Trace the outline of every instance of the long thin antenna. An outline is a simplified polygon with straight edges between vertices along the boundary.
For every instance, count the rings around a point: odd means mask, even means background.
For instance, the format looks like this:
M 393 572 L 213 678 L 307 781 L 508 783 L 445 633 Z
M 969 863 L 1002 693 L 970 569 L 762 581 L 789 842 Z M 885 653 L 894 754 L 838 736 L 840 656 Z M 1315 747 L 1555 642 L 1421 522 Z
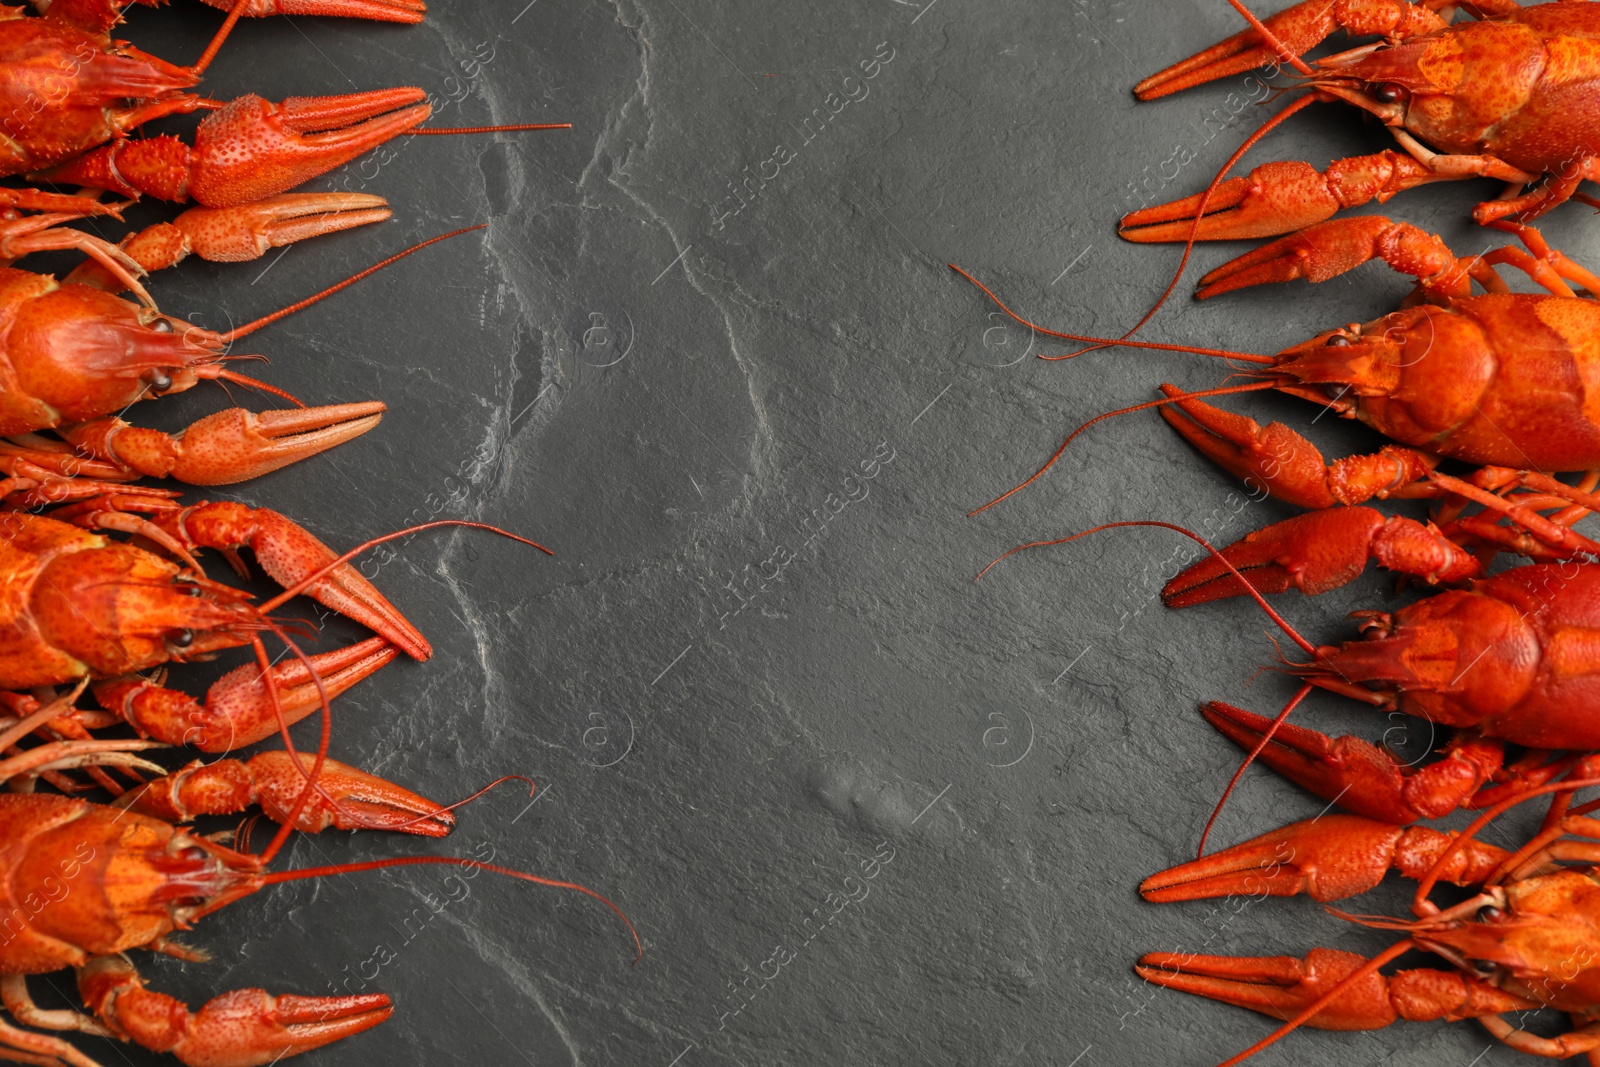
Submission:
M 422 241 L 308 297 L 221 335 L 222 342 L 230 343 L 267 325 L 312 305 L 358 282 L 389 265 L 435 243 L 466 233 L 486 228 L 488 224 L 484 223 L 456 230 Z
M 1272 380 L 1250 384 L 1184 393 L 1154 401 L 1150 401 L 1101 414 L 1085 422 L 1072 432 L 1038 470 L 1025 480 L 989 502 L 967 513 L 969 518 L 977 515 L 1000 503 L 1033 483 L 1052 467 L 1076 437 L 1097 423 L 1117 416 L 1197 398 L 1227 395 L 1278 388 L 1279 382 Z
M 398 857 L 380 860 L 333 865 L 264 874 L 261 878 L 265 884 L 276 884 L 318 877 L 416 865 L 449 865 L 486 871 L 549 887 L 574 890 L 599 901 L 620 918 L 627 928 L 636 946 L 635 966 L 643 957 L 642 943 L 637 930 L 620 908 L 603 895 L 581 884 L 551 879 L 516 870 L 471 859 L 441 856 L 420 856 L 416 857 Z
M 1155 520 L 1129 520 L 1103 524 L 1063 538 L 1030 542 L 1013 548 L 991 561 L 973 580 L 978 581 L 999 563 L 1010 556 L 1027 549 L 1064 544 L 1104 530 L 1127 527 L 1155 527 L 1175 531 L 1194 541 L 1211 554 L 1245 587 L 1249 594 L 1276 625 L 1308 655 L 1317 656 L 1318 650 L 1283 618 L 1265 599 L 1263 595 L 1244 577 L 1224 554 L 1199 535 L 1179 525 Z

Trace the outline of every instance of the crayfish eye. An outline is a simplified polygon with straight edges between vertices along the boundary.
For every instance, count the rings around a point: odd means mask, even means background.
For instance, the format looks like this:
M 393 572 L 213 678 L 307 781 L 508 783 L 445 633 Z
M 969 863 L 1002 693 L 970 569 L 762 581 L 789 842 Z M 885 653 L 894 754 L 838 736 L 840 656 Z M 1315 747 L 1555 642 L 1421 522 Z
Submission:
M 157 332 L 166 333 L 171 333 L 175 331 L 170 321 L 163 319 L 157 319 L 152 325 L 152 329 Z
M 1380 102 L 1390 104 L 1403 103 L 1409 99 L 1410 94 L 1408 89 L 1402 85 L 1395 83 L 1379 83 L 1373 90 L 1373 96 Z
M 169 645 L 179 649 L 189 648 L 192 644 L 195 636 L 193 631 L 189 629 L 183 629 L 172 632 L 167 638 Z
M 1504 919 L 1504 913 L 1498 908 L 1493 905 L 1486 905 L 1479 909 L 1476 916 L 1480 922 L 1491 923 L 1498 923 Z
M 194 597 L 199 597 L 203 595 L 203 591 L 198 582 L 192 579 L 180 578 L 176 578 L 175 584 L 181 594 L 185 596 Z
M 1329 337 L 1326 342 L 1326 346 L 1333 347 L 1342 347 L 1351 346 L 1353 343 L 1350 338 L 1342 334 L 1336 334 Z
M 157 392 L 164 392 L 172 388 L 173 383 L 171 377 L 161 370 L 153 369 L 145 373 L 144 380 Z
M 1479 977 L 1487 979 L 1492 977 L 1496 974 L 1498 966 L 1495 962 L 1481 959 L 1476 959 L 1467 961 Z

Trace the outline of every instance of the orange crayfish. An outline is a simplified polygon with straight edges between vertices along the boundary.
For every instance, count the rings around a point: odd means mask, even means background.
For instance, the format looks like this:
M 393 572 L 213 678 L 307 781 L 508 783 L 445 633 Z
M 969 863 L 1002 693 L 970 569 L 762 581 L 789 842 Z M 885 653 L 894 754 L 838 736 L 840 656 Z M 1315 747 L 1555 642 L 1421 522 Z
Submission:
M 329 97 L 291 98 L 278 105 L 250 95 L 226 104 L 191 93 L 241 15 L 296 13 L 419 22 L 425 9 L 419 0 L 218 0 L 231 13 L 194 66 L 174 65 L 108 36 L 129 0 L 49 0 L 39 17 L 26 16 L 22 7 L 0 10 L 0 137 L 0 176 L 30 173 L 37 180 L 102 189 L 131 197 L 143 195 L 216 207 L 234 206 L 286 191 L 418 126 L 432 114 L 423 89 L 408 87 Z M 194 149 L 172 136 L 130 139 L 128 132 L 154 119 L 198 111 L 211 113 L 198 129 Z M 0 200 L 33 207 L 31 191 L 4 190 Z M 547 124 L 496 128 L 508 130 L 561 128 Z
M 1553 1058 L 1600 1054 L 1600 951 L 1596 951 L 1593 915 L 1600 901 L 1600 821 L 1588 816 L 1598 804 L 1570 805 L 1573 789 L 1600 784 L 1592 757 L 1561 783 L 1521 792 L 1485 813 L 1461 836 L 1349 815 L 1328 815 L 1286 827 L 1208 857 L 1172 868 L 1144 880 L 1139 891 L 1152 902 L 1186 901 L 1236 894 L 1283 896 L 1305 893 L 1320 901 L 1338 900 L 1371 889 L 1392 869 L 1418 881 L 1412 921 L 1338 915 L 1369 926 L 1405 932 L 1407 938 L 1371 960 L 1349 952 L 1315 948 L 1302 959 L 1286 956 L 1243 958 L 1164 952 L 1145 954 L 1136 973 L 1153 983 L 1288 1019 L 1285 1026 L 1222 1065 L 1238 1064 L 1301 1025 L 1334 1030 L 1368 1030 L 1404 1021 L 1478 1019 L 1495 1038 L 1522 1052 Z M 1547 791 L 1556 793 L 1542 830 L 1515 852 L 1482 842 L 1476 835 L 1499 811 Z M 1546 1038 L 1515 1025 L 1503 1015 L 1550 1007 L 1570 1016 L 1573 1030 Z M 1378 968 L 1415 948 L 1447 960 L 1453 969 L 1415 969 L 1382 976 Z M 1469 888 L 1472 896 L 1445 909 L 1427 899 L 1439 880 Z
M 115 275 L 76 271 L 66 280 L 0 266 L 0 500 L 11 496 L 11 506 L 27 506 L 100 493 L 112 484 L 145 475 L 208 485 L 228 484 L 261 475 L 348 441 L 377 425 L 386 405 L 373 401 L 257 413 L 234 407 L 205 417 L 175 436 L 130 425 L 114 414 L 139 400 L 185 391 L 203 380 L 233 381 L 287 395 L 227 368 L 229 343 L 292 311 L 304 307 L 419 249 L 468 230 L 459 230 L 418 244 L 310 298 L 221 335 L 114 295 L 121 285 Z M 40 430 L 54 430 L 65 442 L 38 436 Z M 5 223 L 0 223 L 0 253 L 4 252 Z
M 1013 549 L 986 568 L 1023 549 L 1066 543 L 1102 529 L 1151 525 L 1179 532 L 1202 544 L 1309 659 L 1282 667 L 1303 683 L 1275 720 L 1218 701 L 1204 706 L 1203 715 L 1218 730 L 1297 784 L 1353 812 L 1398 823 L 1439 817 L 1461 807 L 1482 807 L 1515 788 L 1544 783 L 1569 769 L 1573 761 L 1551 750 L 1600 751 L 1600 648 L 1587 636 L 1600 630 L 1600 563 L 1530 564 L 1470 582 L 1465 589 L 1444 591 L 1393 612 L 1359 611 L 1361 639 L 1319 647 L 1300 634 L 1249 585 L 1225 556 L 1189 530 L 1165 522 L 1129 521 Z M 1437 761 L 1420 767 L 1403 763 L 1392 754 L 1352 735 L 1336 739 L 1283 722 L 1314 688 L 1325 689 L 1385 710 L 1415 715 L 1456 730 Z M 1517 761 L 1506 761 L 1506 742 L 1529 749 Z
M 122 262 L 107 241 L 74 231 L 53 230 L 47 239 L 32 235 L 31 248 L 80 247 L 142 296 L 127 270 L 129 256 L 146 270 L 172 265 L 190 253 L 225 262 L 254 258 L 274 246 L 388 217 L 379 197 L 332 193 L 278 196 L 403 133 L 455 134 L 569 128 L 565 123 L 418 130 L 433 110 L 421 88 L 404 87 L 338 96 L 290 98 L 277 105 L 250 94 L 226 104 L 186 91 L 196 85 L 240 17 L 280 14 L 336 15 L 415 23 L 425 16 L 423 0 L 211 0 L 231 13 L 194 66 L 178 67 L 108 36 L 129 0 L 35 0 L 43 15 L 29 18 L 22 7 L 0 7 L 0 177 L 18 175 L 137 199 L 143 195 L 204 206 L 175 224 L 159 223 L 125 240 Z M 46 211 L 61 216 L 118 215 L 122 205 L 97 203 L 93 198 L 0 187 L 0 217 L 14 223 L 22 212 Z M 130 139 L 129 132 L 154 119 L 198 111 L 211 112 L 196 131 L 194 148 L 170 135 Z M 0 261 L 13 259 L 30 243 L 0 239 Z
M 171 938 L 212 912 L 277 882 L 416 864 L 456 864 L 586 893 L 628 921 L 611 902 L 585 887 L 468 860 L 436 856 L 410 857 L 275 873 L 265 871 L 291 828 L 314 832 L 328 825 L 383 828 L 441 837 L 454 823 L 447 809 L 380 779 L 327 759 L 323 749 L 309 769 L 294 769 L 286 752 L 180 771 L 109 807 L 74 798 L 30 792 L 0 793 L 0 998 L 16 1022 L 43 1030 L 77 1032 L 129 1041 L 172 1055 L 192 1067 L 255 1067 L 359 1033 L 389 1018 L 393 1006 L 387 994 L 326 997 L 275 996 L 256 988 L 224 993 L 193 1012 L 175 998 L 146 988 L 126 953 L 139 947 L 197 963 L 209 957 Z M 27 786 L 33 775 L 90 764 L 162 771 L 134 755 L 145 742 L 68 741 L 34 747 L 0 764 L 0 780 Z M 197 812 L 238 811 L 256 799 L 285 826 L 260 855 L 239 851 L 172 825 Z M 0 1022 L 0 1059 L 94 1067 L 94 1061 L 60 1038 Z M 82 999 L 93 1015 L 38 1008 L 28 991 L 26 976 L 75 967 Z M 0 733 L 0 749 L 6 749 L 62 710 L 50 705 Z
M 1097 338 L 1036 328 L 1069 340 L 1198 353 L 1260 367 L 1243 373 L 1260 381 L 1196 393 L 1163 384 L 1164 398 L 1100 416 L 1076 430 L 1033 476 L 977 511 L 991 507 L 1043 476 L 1077 434 L 1110 416 L 1153 407 L 1194 446 L 1230 471 L 1292 503 L 1316 509 L 1386 497 L 1441 499 L 1458 512 L 1471 502 L 1488 510 L 1437 526 L 1361 508 L 1337 509 L 1281 524 L 1228 551 L 1271 592 L 1295 585 L 1312 592 L 1332 588 L 1359 574 L 1369 556 L 1396 570 L 1432 581 L 1458 582 L 1483 573 L 1483 560 L 1466 546 L 1557 559 L 1600 552 L 1600 544 L 1571 528 L 1579 518 L 1600 506 L 1593 474 L 1577 487 L 1558 481 L 1548 472 L 1600 471 L 1600 420 L 1584 399 L 1600 386 L 1600 302 L 1578 297 L 1568 281 L 1600 292 L 1600 278 L 1550 248 L 1531 226 L 1495 223 L 1520 237 L 1528 249 L 1509 246 L 1480 257 L 1457 259 L 1438 239 L 1413 227 L 1373 217 L 1326 222 L 1227 264 L 1207 276 L 1203 296 L 1245 285 L 1294 277 L 1327 278 L 1375 257 L 1420 278 L 1415 304 L 1366 324 L 1327 330 L 1274 356 Z M 1311 442 L 1280 423 L 1265 426 L 1202 402 L 1201 397 L 1275 389 L 1364 422 L 1400 444 L 1329 464 Z M 1205 565 L 1195 592 L 1169 585 L 1174 606 L 1238 592 L 1230 577 Z M 1548 294 L 1512 294 L 1493 268 L 1499 263 L 1525 270 Z M 1442 457 L 1484 466 L 1461 478 L 1436 469 Z M 1197 589 L 1212 579 L 1221 583 L 1209 593 Z M 1489 291 L 1474 295 L 1474 280 Z
M 278 513 L 224 502 L 179 508 L 166 497 L 136 496 L 82 502 L 59 513 L 85 526 L 141 532 L 184 562 L 180 563 L 55 518 L 15 512 L 0 513 L 0 572 L 8 577 L 0 591 L 0 689 L 23 690 L 93 678 L 99 702 L 144 734 L 171 744 L 193 744 L 207 751 L 223 751 L 262 739 L 279 729 L 279 716 L 292 723 L 394 659 L 397 646 L 420 660 L 432 654 L 426 639 L 357 571 L 339 557 L 305 530 Z M 255 663 L 230 673 L 213 685 L 204 704 L 135 673 L 165 664 L 211 658 L 220 650 L 248 645 L 260 649 L 260 633 L 276 625 L 241 592 L 206 578 L 189 553 L 204 546 L 231 556 L 248 546 L 269 575 L 292 589 L 298 586 L 319 601 L 382 634 L 345 649 L 273 666 L 270 683 Z
M 1600 179 L 1600 10 L 1587 3 L 1552 2 L 1523 7 L 1513 0 L 1487 0 L 1462 6 L 1476 19 L 1451 25 L 1438 11 L 1457 7 L 1433 0 L 1305 0 L 1262 22 L 1238 0 L 1229 1 L 1253 26 L 1139 83 L 1134 92 L 1144 101 L 1284 59 L 1298 68 L 1309 94 L 1278 115 L 1248 143 L 1313 101 L 1344 101 L 1387 124 L 1401 149 L 1336 161 L 1323 173 L 1301 162 L 1272 162 L 1196 196 L 1132 212 L 1121 221 L 1121 236 L 1137 242 L 1234 239 L 1284 234 L 1325 220 L 1341 209 L 1391 197 L 1409 188 L 1432 182 L 1486 176 L 1509 184 L 1508 196 L 1479 204 L 1474 213 L 1480 224 L 1503 219 L 1530 221 L 1569 199 L 1597 203 L 1576 191 L 1583 181 Z M 1356 36 L 1384 38 L 1307 65 L 1298 58 L 1340 28 Z

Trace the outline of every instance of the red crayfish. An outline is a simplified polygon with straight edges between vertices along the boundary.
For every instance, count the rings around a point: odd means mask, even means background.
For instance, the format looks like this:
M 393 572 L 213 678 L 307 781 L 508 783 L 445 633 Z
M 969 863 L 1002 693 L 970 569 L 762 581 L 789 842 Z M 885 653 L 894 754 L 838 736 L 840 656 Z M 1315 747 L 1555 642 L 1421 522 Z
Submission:
M 324 748 L 309 769 L 293 767 L 287 752 L 185 769 L 126 796 L 117 808 L 31 791 L 0 793 L 0 998 L 15 1021 L 35 1028 L 116 1038 L 173 1054 L 191 1067 L 255 1067 L 359 1033 L 389 1018 L 393 1007 L 387 994 L 325 997 L 274 996 L 256 988 L 223 993 L 194 1013 L 173 997 L 147 989 L 125 952 L 140 948 L 199 963 L 209 957 L 171 938 L 208 914 L 274 883 L 404 865 L 447 864 L 489 870 L 530 882 L 575 890 L 601 901 L 634 930 L 617 906 L 590 889 L 476 861 L 436 856 L 407 857 L 275 873 L 265 870 L 291 826 L 311 833 L 326 826 L 377 827 L 441 837 L 454 823 L 446 808 L 365 773 L 326 759 Z M 69 741 L 37 746 L 0 763 L 0 780 L 27 787 L 35 775 L 89 765 L 162 771 L 134 754 L 145 742 Z M 241 851 L 172 825 L 197 813 L 237 811 L 257 800 L 285 826 L 260 855 Z M 95 1067 L 94 1061 L 60 1038 L 0 1023 L 0 1057 L 19 1061 Z M 26 977 L 75 967 L 80 992 L 93 1017 L 68 1010 L 42 1010 L 30 997 Z M 64 712 L 62 700 L 0 730 L 0 749 L 5 749 Z
M 1600 419 L 1584 404 L 1589 388 L 1600 389 L 1600 303 L 1577 296 L 1567 281 L 1600 290 L 1600 279 L 1550 248 L 1532 227 L 1498 222 L 1521 238 L 1529 250 L 1510 246 L 1481 257 L 1457 260 L 1436 237 L 1377 217 L 1332 221 L 1242 257 L 1209 274 L 1202 296 L 1268 280 L 1329 277 L 1375 257 L 1420 278 L 1416 303 L 1372 322 L 1325 331 L 1274 356 L 1121 340 L 1103 343 L 1198 353 L 1261 367 L 1244 373 L 1258 382 L 1194 393 L 1163 385 L 1164 398 L 1101 416 L 1075 431 L 1033 476 L 977 511 L 993 506 L 1039 478 L 1083 429 L 1113 415 L 1154 407 L 1190 442 L 1221 465 L 1291 503 L 1320 509 L 1387 496 L 1444 500 L 1455 512 L 1444 528 L 1361 508 L 1343 508 L 1283 523 L 1228 551 L 1268 591 L 1297 585 L 1311 592 L 1331 588 L 1358 574 L 1370 556 L 1395 569 L 1433 581 L 1459 581 L 1483 573 L 1481 553 L 1502 549 L 1551 560 L 1600 551 L 1600 545 L 1571 528 L 1580 517 L 1600 506 L 1592 476 L 1576 487 L 1557 481 L 1549 472 L 1600 470 Z M 1200 398 L 1269 388 L 1314 401 L 1345 417 L 1359 419 L 1400 444 L 1328 464 L 1308 440 L 1280 423 L 1265 427 L 1202 402 Z M 1168 586 L 1174 606 L 1238 592 L 1230 577 L 1203 563 L 1190 586 Z M 1526 270 L 1549 294 L 1512 294 L 1493 269 L 1499 263 Z M 1462 478 L 1437 469 L 1442 457 L 1483 466 Z M 1097 344 L 1103 339 L 1033 327 L 1054 336 Z M 1482 505 L 1488 512 L 1456 518 L 1467 502 Z M 1489 291 L 1472 294 L 1474 280 Z
M 1484 176 L 1509 183 L 1508 196 L 1479 204 L 1474 215 L 1481 224 L 1503 219 L 1530 221 L 1569 199 L 1597 203 L 1576 191 L 1583 181 L 1600 178 L 1596 133 L 1600 126 L 1600 10 L 1587 3 L 1552 2 L 1523 7 L 1513 0 L 1487 0 L 1463 6 L 1475 19 L 1450 25 L 1438 12 L 1457 8 L 1443 0 L 1305 0 L 1266 20 L 1257 20 L 1238 0 L 1229 0 L 1253 26 L 1137 84 L 1135 93 L 1144 101 L 1286 58 L 1301 71 L 1308 95 L 1274 119 L 1261 133 L 1312 101 L 1344 101 L 1387 124 L 1402 149 L 1336 161 L 1323 173 L 1301 162 L 1270 163 L 1196 196 L 1133 212 L 1122 219 L 1121 236 L 1139 242 L 1232 239 L 1282 234 L 1325 220 L 1338 211 L 1432 182 Z M 1307 65 L 1297 58 L 1338 30 L 1384 39 Z
M 1339 915 L 1365 925 L 1404 932 L 1406 939 L 1370 960 L 1353 953 L 1317 948 L 1301 959 L 1285 956 L 1243 958 L 1164 952 L 1143 955 L 1135 970 L 1151 983 L 1208 997 L 1289 1020 L 1279 1031 L 1225 1062 L 1224 1067 L 1240 1062 L 1301 1025 L 1337 1030 L 1377 1029 L 1400 1021 L 1476 1019 L 1509 1048 L 1556 1059 L 1587 1054 L 1590 1063 L 1600 1060 L 1600 960 L 1592 917 L 1600 897 L 1600 822 L 1589 816 L 1598 804 L 1570 805 L 1573 790 L 1600 783 L 1592 757 L 1560 783 L 1518 793 L 1488 811 L 1460 836 L 1349 815 L 1328 815 L 1292 825 L 1205 858 L 1169 869 L 1144 880 L 1139 891 L 1151 902 L 1185 901 L 1243 893 L 1255 897 L 1308 894 L 1318 901 L 1339 900 L 1371 889 L 1392 869 L 1419 881 L 1411 921 Z M 1556 793 L 1541 830 L 1514 852 L 1479 841 L 1476 834 L 1496 815 L 1511 805 L 1549 791 Z M 1554 1037 L 1543 1037 L 1511 1023 L 1504 1015 L 1551 1007 L 1570 1016 L 1574 1029 Z M 1414 948 L 1433 953 L 1453 965 L 1451 970 L 1415 969 L 1384 977 L 1378 968 Z M 1445 909 L 1428 899 L 1439 880 L 1472 889 L 1473 896 Z
M 9 498 L 10 506 L 30 506 L 103 492 L 109 485 L 145 475 L 208 485 L 228 484 L 261 475 L 348 441 L 376 426 L 386 405 L 373 401 L 257 413 L 234 407 L 205 417 L 175 436 L 130 425 L 115 414 L 138 400 L 184 391 L 204 380 L 232 381 L 288 395 L 227 368 L 229 343 L 288 313 L 308 305 L 427 245 L 467 231 L 463 230 L 424 241 L 304 301 L 221 335 L 113 295 L 120 284 L 97 271 L 76 273 L 66 281 L 0 266 L 0 501 Z M 42 430 L 53 430 L 63 441 L 39 436 Z

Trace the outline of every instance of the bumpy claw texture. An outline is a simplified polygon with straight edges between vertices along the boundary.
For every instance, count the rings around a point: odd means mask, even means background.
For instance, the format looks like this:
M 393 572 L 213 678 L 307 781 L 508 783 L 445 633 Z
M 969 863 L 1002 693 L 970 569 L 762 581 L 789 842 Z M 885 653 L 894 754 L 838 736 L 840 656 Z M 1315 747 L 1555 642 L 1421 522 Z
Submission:
M 315 455 L 358 437 L 376 426 L 387 408 L 382 402 L 374 401 L 305 408 L 273 410 L 257 413 L 234 407 L 203 417 L 176 435 L 134 426 L 118 418 L 107 418 L 62 429 L 62 436 L 74 444 L 146 477 L 169 477 L 193 485 L 226 485 L 252 479 Z
M 1407 824 L 1422 819 L 1440 818 L 1462 807 L 1475 805 L 1478 792 L 1488 786 L 1505 763 L 1503 747 L 1500 742 L 1461 734 L 1446 746 L 1442 759 L 1419 767 L 1403 764 L 1385 750 L 1352 735 L 1333 739 L 1324 734 L 1289 723 L 1280 723 L 1257 758 L 1288 779 L 1348 811 L 1392 824 Z M 1208 722 L 1246 751 L 1254 751 L 1272 724 L 1272 720 L 1222 702 L 1210 702 L 1201 709 Z
M 1204 899 L 1230 895 L 1292 896 L 1304 893 L 1319 901 L 1337 900 L 1371 890 L 1392 868 L 1411 878 L 1421 878 L 1453 843 L 1455 836 L 1423 827 L 1404 827 L 1355 815 L 1331 814 L 1284 827 L 1217 853 L 1157 873 L 1140 884 L 1140 894 L 1152 903 Z M 1474 841 L 1455 852 L 1440 876 L 1443 881 L 1464 885 L 1482 882 L 1508 855 L 1504 850 Z
M 269 250 L 312 237 L 386 220 L 392 216 L 384 198 L 369 194 L 345 193 L 287 193 L 255 203 L 225 208 L 193 207 L 170 222 L 158 223 L 128 237 L 118 248 L 147 273 L 171 267 L 193 254 L 212 262 L 238 262 L 254 260 Z M 65 278 L 65 283 L 80 283 L 113 292 L 121 291 L 124 282 L 105 266 L 90 259 L 76 268 Z
M 1192 233 L 1200 241 L 1248 239 L 1276 236 L 1324 223 L 1340 210 L 1377 200 L 1382 201 L 1401 191 L 1436 179 L 1427 169 L 1406 154 L 1385 151 L 1374 155 L 1337 160 L 1324 173 L 1298 160 L 1275 162 L 1256 167 L 1249 175 L 1223 182 L 1208 197 L 1202 193 L 1132 212 L 1121 219 L 1119 235 L 1135 243 L 1186 242 Z M 1205 208 L 1198 227 L 1193 224 L 1204 200 Z
M 203 704 L 181 691 L 165 688 L 139 676 L 126 676 L 95 683 L 92 690 L 103 708 L 118 714 L 143 735 L 176 745 L 192 745 L 206 752 L 222 752 L 259 741 L 281 729 L 272 698 L 256 664 L 251 663 L 231 671 L 212 685 Z M 397 652 L 384 638 L 376 637 L 344 649 L 309 657 L 322 681 L 322 691 L 330 700 L 393 660 Z M 306 666 L 296 659 L 285 661 L 272 668 L 284 720 L 291 725 L 321 707 L 319 691 Z
M 79 988 L 86 1003 L 117 1036 L 158 1052 L 169 1052 L 190 1067 L 259 1067 L 285 1057 L 314 1049 L 371 1028 L 387 1019 L 393 1011 L 390 999 L 384 994 L 337 997 L 273 996 L 260 989 L 237 990 L 217 996 L 195 1013 L 171 996 L 148 990 L 125 956 L 99 956 L 79 970 Z
M 1197 297 L 1203 299 L 1250 286 L 1302 279 L 1315 283 L 1326 281 L 1374 260 L 1382 260 L 1400 272 L 1424 279 L 1448 271 L 1457 264 L 1456 258 L 1440 237 L 1406 223 L 1397 223 L 1380 216 L 1358 216 L 1312 225 L 1239 257 L 1203 276 Z
M 246 17 L 268 17 L 277 15 L 324 16 L 335 16 L 413 24 L 422 22 L 426 13 L 426 4 L 421 0 L 248 0 L 242 13 Z M 230 0 L 203 0 L 209 5 L 225 11 L 233 10 L 235 6 Z
M 159 517 L 158 522 L 167 532 L 195 547 L 221 550 L 242 571 L 235 552 L 248 547 L 268 576 L 285 588 L 298 585 L 338 559 L 338 554 L 294 521 L 275 511 L 226 502 L 201 504 Z M 305 595 L 377 632 L 418 661 L 431 657 L 431 644 L 354 566 L 344 562 L 305 588 Z
M 422 123 L 432 113 L 422 90 L 408 87 L 332 97 L 288 98 L 278 105 L 253 95 L 242 96 L 209 115 L 197 129 L 193 149 L 171 136 L 119 140 L 31 177 L 36 180 L 110 190 L 126 196 L 148 195 L 176 202 L 191 200 L 208 207 L 232 207 L 283 193 L 332 169 Z
M 1142 957 L 1135 971 L 1143 978 L 1159 985 L 1201 995 L 1285 1020 L 1306 1009 L 1368 962 L 1355 953 L 1315 948 L 1302 959 L 1286 956 L 1241 958 L 1153 952 Z M 1356 981 L 1306 1021 L 1305 1025 L 1326 1030 L 1363 1030 L 1383 1028 L 1396 1021 L 1461 1020 L 1540 1006 L 1461 972 L 1418 969 L 1386 977 L 1373 971 Z
M 196 761 L 118 799 L 116 805 L 171 822 L 183 823 L 205 814 L 233 814 L 258 803 L 269 817 L 283 823 L 306 788 L 306 774 L 297 770 L 288 751 L 261 752 L 249 760 Z M 454 816 L 433 802 L 367 772 L 335 760 L 325 759 L 317 780 L 323 791 L 337 803 L 337 807 L 322 795 L 314 792 L 293 824 L 298 831 L 314 833 L 327 829 L 392 829 L 430 837 L 444 837 L 454 828 Z M 301 765 L 309 772 L 313 760 L 302 754 Z
M 1292 55 L 1302 55 L 1342 28 L 1357 36 L 1382 36 L 1396 39 L 1428 33 L 1446 25 L 1435 12 L 1406 0 L 1305 0 L 1263 20 L 1263 24 Z M 1142 100 L 1154 99 L 1235 74 L 1245 73 L 1284 59 L 1252 26 L 1137 83 L 1134 92 Z
M 1329 508 L 1297 516 L 1253 532 L 1222 550 L 1222 555 L 1257 591 L 1269 594 L 1294 589 L 1315 596 L 1344 585 L 1362 573 L 1370 559 L 1393 571 L 1422 578 L 1431 584 L 1460 582 L 1482 575 L 1481 563 L 1432 525 L 1358 506 Z M 1244 583 L 1215 556 L 1208 556 L 1168 581 L 1161 594 L 1167 607 L 1180 608 L 1249 593 Z

